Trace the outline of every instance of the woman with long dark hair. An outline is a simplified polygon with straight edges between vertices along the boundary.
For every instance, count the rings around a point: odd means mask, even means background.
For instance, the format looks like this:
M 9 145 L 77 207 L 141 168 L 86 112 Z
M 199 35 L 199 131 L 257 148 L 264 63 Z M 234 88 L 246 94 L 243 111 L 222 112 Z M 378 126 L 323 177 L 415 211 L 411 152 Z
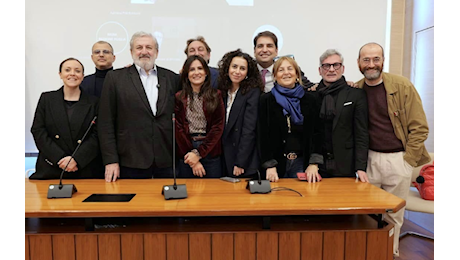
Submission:
M 235 177 L 248 177 L 257 171 L 259 164 L 258 153 L 256 147 L 256 132 L 259 98 L 264 86 L 258 70 L 256 61 L 249 55 L 238 49 L 224 55 L 222 59 L 219 63 L 219 88 L 222 92 L 226 112 L 224 132 L 222 138 L 224 171 L 226 176 Z
M 175 94 L 175 104 L 176 124 L 175 124 L 178 153 L 180 159 L 179 170 L 179 177 L 186 178 L 191 178 L 195 176 L 217 178 L 222 176 L 221 165 L 221 138 L 224 126 L 224 120 L 225 116 L 224 107 L 220 91 L 211 87 L 210 80 L 210 72 L 206 62 L 202 57 L 194 55 L 187 58 L 183 66 L 181 76 L 182 90 Z

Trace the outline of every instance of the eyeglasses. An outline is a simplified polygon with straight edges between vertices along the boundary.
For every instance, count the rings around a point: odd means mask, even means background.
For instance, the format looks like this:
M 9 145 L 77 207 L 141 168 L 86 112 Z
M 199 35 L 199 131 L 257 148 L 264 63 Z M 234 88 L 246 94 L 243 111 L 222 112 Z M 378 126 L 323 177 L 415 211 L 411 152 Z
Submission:
M 274 58 L 273 57 L 273 62 L 275 62 L 279 59 L 283 57 L 286 57 L 291 58 L 295 60 L 295 59 L 294 55 L 290 54 L 282 56 L 278 56 Z
M 95 50 L 92 52 L 94 55 L 99 55 L 101 52 L 102 51 L 103 54 L 106 55 L 111 54 L 112 52 L 108 50 Z
M 371 59 L 369 58 L 364 58 L 363 57 L 362 62 L 367 65 L 368 64 L 369 64 L 372 59 L 372 62 L 375 64 L 380 64 L 382 60 L 380 57 L 375 57 Z
M 341 68 L 342 64 L 343 63 L 336 63 L 332 64 L 326 63 L 325 64 L 321 64 L 321 68 L 324 70 L 329 70 L 331 66 L 335 69 L 333 70 L 337 70 Z

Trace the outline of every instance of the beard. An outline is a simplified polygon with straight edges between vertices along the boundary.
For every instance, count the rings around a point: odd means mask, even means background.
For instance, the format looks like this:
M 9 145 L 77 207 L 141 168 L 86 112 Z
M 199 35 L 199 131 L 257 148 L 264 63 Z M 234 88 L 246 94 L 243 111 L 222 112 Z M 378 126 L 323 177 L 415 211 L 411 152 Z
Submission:
M 155 60 L 153 57 L 149 56 L 145 56 L 135 57 L 133 54 L 133 60 L 134 64 L 138 65 L 146 71 L 153 69 Z M 141 60 L 142 57 L 147 57 L 150 59 L 148 60 Z
M 360 66 L 360 70 L 362 74 L 363 74 L 366 79 L 370 80 L 374 80 L 379 78 L 381 74 L 382 70 L 383 72 L 383 67 L 381 66 L 376 66 L 371 70 L 376 70 L 372 72 L 371 73 L 370 69 L 363 67 Z

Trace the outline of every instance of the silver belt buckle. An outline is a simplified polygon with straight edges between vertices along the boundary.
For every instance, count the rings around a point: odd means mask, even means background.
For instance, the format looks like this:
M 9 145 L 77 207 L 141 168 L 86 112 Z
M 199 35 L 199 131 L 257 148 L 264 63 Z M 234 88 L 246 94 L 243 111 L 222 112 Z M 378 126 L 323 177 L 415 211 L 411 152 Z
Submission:
M 295 153 L 290 153 L 286 155 L 287 159 L 292 160 L 298 159 L 297 158 L 297 154 Z

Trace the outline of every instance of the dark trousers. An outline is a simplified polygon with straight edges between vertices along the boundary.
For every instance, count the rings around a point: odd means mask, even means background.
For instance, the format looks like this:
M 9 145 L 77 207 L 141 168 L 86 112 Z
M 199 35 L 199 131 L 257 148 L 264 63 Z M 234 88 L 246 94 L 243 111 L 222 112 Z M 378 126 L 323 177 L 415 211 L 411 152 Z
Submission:
M 173 178 L 173 171 L 172 167 L 162 168 L 160 168 L 156 167 L 155 162 L 152 166 L 147 169 L 142 169 L 120 166 L 120 178 L 125 179 L 142 179 L 163 178 Z
M 286 172 L 284 176 L 282 177 L 287 178 L 297 178 L 297 173 L 306 171 L 303 168 L 303 156 L 300 156 L 293 160 L 286 159 Z
M 206 173 L 205 178 L 218 178 L 222 177 L 222 171 L 221 160 L 220 156 L 215 157 L 211 159 L 208 155 L 207 157 L 200 159 L 200 161 L 204 168 Z M 198 177 L 193 174 L 192 168 L 181 159 L 179 162 L 179 169 L 178 176 L 181 178 L 193 178 Z M 197 149 L 198 147 L 202 142 L 201 140 L 199 141 L 193 141 L 192 139 L 192 144 L 194 149 Z

